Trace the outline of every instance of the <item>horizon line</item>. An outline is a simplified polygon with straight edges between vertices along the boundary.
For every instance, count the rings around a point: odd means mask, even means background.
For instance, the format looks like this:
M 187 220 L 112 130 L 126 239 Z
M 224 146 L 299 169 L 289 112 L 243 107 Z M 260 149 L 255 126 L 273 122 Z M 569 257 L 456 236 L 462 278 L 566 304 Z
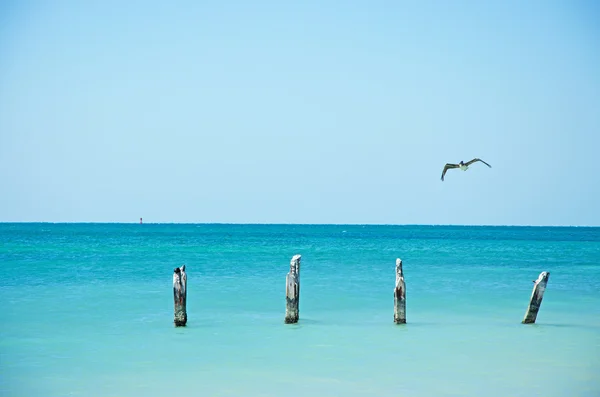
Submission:
M 598 228 L 600 225 L 561 225 L 557 224 L 553 225 L 549 224 L 545 225 L 505 224 L 427 224 L 409 223 L 405 224 L 383 223 L 283 223 L 237 222 L 143 222 L 141 223 L 136 221 L 128 222 L 114 222 L 106 221 L 106 222 L 92 221 L 0 221 L 0 224 L 95 224 L 132 225 L 230 225 L 263 226 L 418 226 L 441 227 L 557 227 L 569 227 Z

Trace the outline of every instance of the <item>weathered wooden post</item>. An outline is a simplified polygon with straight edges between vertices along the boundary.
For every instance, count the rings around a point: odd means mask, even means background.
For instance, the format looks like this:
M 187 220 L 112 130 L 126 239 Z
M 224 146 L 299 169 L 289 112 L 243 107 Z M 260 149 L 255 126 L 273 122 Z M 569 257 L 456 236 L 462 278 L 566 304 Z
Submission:
M 522 323 L 525 324 L 535 323 L 536 319 L 543 297 L 546 288 L 550 273 L 545 271 L 539 274 L 538 279 L 533 281 L 534 285 L 528 308 Z
M 297 323 L 299 319 L 299 306 L 300 284 L 300 265 L 301 255 L 294 255 L 290 263 L 290 270 L 286 278 L 286 309 L 285 322 L 286 324 Z
M 185 326 L 187 322 L 186 302 L 187 292 L 187 276 L 185 270 L 185 265 L 174 269 L 173 281 L 174 303 L 174 320 L 175 326 Z
M 396 282 L 394 292 L 394 322 L 397 324 L 406 324 L 406 297 L 405 295 L 406 291 L 401 259 L 397 257 L 396 262 Z

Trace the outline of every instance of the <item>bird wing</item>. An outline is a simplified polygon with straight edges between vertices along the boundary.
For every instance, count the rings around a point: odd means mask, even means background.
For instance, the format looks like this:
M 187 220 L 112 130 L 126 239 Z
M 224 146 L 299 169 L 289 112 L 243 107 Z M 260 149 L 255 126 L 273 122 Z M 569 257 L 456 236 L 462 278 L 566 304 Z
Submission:
M 444 167 L 441 178 L 442 181 L 444 181 L 444 177 L 448 169 L 459 168 L 459 166 L 460 165 L 456 164 L 447 163 Z
M 474 159 L 464 164 L 468 166 L 474 163 L 479 161 L 480 162 L 484 163 L 486 165 L 491 168 L 491 165 L 490 165 L 484 161 L 478 158 L 474 158 Z

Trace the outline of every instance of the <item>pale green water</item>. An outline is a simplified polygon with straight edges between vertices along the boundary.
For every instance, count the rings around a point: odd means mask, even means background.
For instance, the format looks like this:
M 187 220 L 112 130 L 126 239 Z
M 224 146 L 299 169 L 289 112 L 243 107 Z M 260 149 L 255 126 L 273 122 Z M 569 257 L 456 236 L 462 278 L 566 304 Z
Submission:
M 0 293 L 2 326 L 0 330 L 0 396 L 167 396 L 175 392 L 201 396 L 538 396 L 600 396 L 600 228 L 537 228 L 507 227 L 210 225 L 0 224 Z M 283 325 L 285 279 L 291 256 L 302 253 L 302 276 L 301 322 L 296 325 Z M 174 329 L 171 285 L 173 267 L 188 264 L 188 327 Z M 407 285 L 407 326 L 393 324 L 393 291 L 395 258 L 402 257 Z M 534 280 L 544 270 L 552 272 L 536 325 L 521 325 Z

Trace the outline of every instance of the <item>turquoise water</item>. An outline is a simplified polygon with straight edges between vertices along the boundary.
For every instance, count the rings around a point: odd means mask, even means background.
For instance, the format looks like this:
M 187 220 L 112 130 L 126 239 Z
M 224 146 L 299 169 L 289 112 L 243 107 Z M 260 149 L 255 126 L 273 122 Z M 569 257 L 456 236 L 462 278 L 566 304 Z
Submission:
M 600 228 L 300 225 L 0 224 L 0 396 L 164 396 L 168 395 L 223 396 L 600 396 Z M 300 323 L 285 326 L 285 279 L 292 255 L 302 254 Z M 173 327 L 172 271 L 185 263 L 188 275 L 188 327 Z M 407 288 L 407 325 L 393 324 L 393 293 L 396 257 L 402 257 Z M 536 278 L 542 270 L 551 274 L 536 325 L 520 325 Z

